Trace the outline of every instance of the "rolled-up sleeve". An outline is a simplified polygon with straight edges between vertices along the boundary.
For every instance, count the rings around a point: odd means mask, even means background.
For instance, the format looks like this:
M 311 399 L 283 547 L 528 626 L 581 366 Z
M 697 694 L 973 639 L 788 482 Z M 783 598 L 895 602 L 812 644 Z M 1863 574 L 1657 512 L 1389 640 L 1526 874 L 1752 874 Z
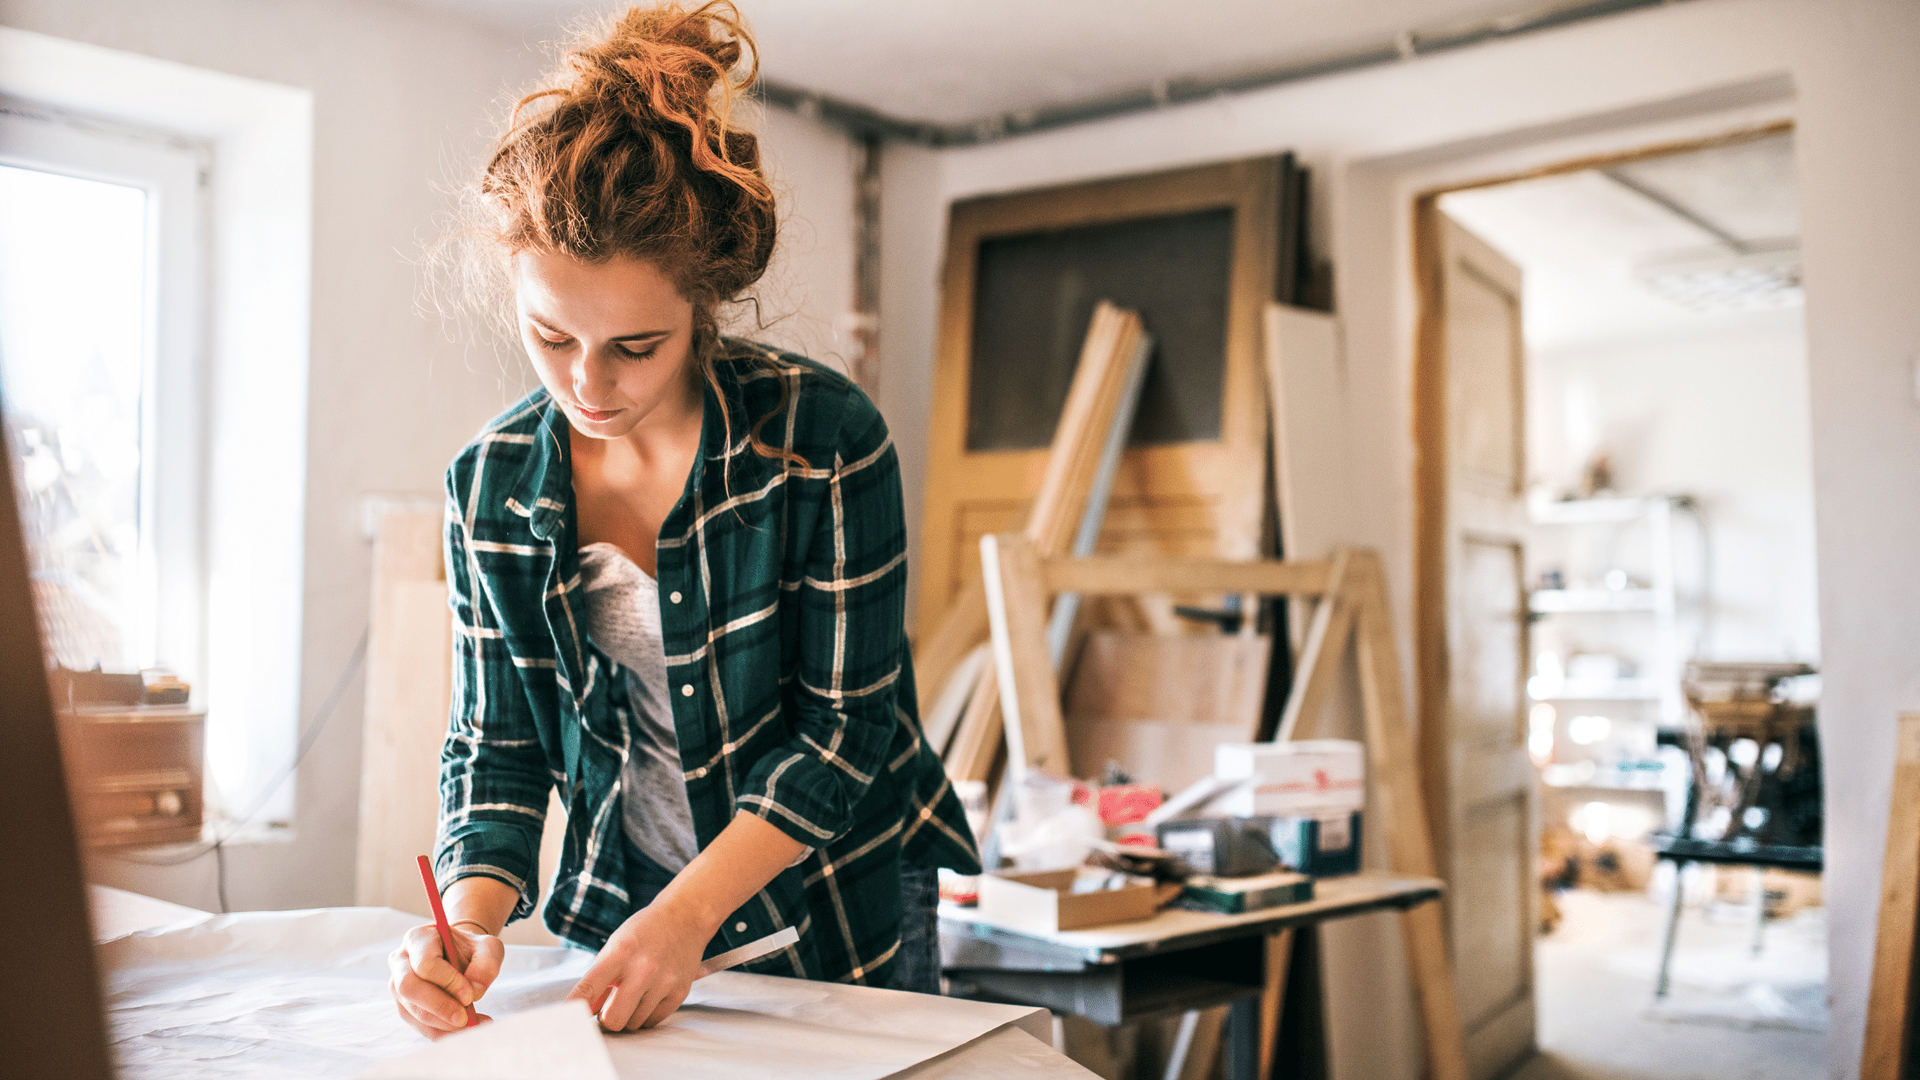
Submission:
M 538 855 L 552 781 L 520 674 L 491 605 L 478 586 L 455 480 L 450 474 L 445 530 L 445 562 L 453 641 L 451 701 L 448 733 L 442 748 L 440 779 L 441 812 L 434 861 L 442 888 L 461 878 L 479 876 L 500 880 L 520 891 L 512 919 L 531 915 L 538 897 Z
M 904 623 L 906 588 L 905 533 L 898 462 L 885 423 L 864 395 L 851 388 L 822 511 L 817 517 L 799 588 L 799 660 L 792 697 L 791 736 L 784 746 L 760 758 L 741 787 L 735 806 L 765 819 L 804 844 L 816 847 L 840 838 L 854 826 L 854 808 L 883 770 L 900 718 L 895 706 L 906 655 Z

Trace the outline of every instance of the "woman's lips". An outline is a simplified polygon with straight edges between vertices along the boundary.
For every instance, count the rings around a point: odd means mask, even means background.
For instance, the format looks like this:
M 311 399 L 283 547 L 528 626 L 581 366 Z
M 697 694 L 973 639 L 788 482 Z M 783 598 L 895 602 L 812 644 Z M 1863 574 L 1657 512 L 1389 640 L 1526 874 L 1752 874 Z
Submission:
M 621 410 L 597 410 L 581 405 L 576 405 L 575 407 L 582 419 L 592 422 L 603 422 L 616 416 Z

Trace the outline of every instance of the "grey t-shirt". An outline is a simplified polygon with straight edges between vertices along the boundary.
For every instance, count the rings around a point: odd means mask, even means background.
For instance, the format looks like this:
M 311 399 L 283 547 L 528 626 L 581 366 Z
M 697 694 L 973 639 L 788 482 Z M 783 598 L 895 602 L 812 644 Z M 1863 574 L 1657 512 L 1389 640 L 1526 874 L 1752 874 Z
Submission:
M 669 697 L 657 582 L 613 543 L 592 543 L 579 549 L 589 637 L 606 655 L 625 670 L 632 721 L 627 725 L 628 747 L 621 778 L 623 829 L 634 846 L 670 873 L 679 873 L 698 853 Z

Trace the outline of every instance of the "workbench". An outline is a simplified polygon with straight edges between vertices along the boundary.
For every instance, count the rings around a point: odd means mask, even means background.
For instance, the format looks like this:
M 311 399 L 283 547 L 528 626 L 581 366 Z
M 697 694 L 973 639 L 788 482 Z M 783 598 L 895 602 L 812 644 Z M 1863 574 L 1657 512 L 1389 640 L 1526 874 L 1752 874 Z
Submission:
M 385 909 L 351 908 L 218 915 L 94 885 L 91 897 L 119 1075 L 128 1080 L 355 1076 L 369 1066 L 428 1044 L 401 1026 L 387 997 L 383 956 L 417 918 Z M 918 994 L 727 972 L 696 983 L 696 996 L 649 1041 L 649 1032 L 608 1037 L 618 1075 L 744 1076 L 803 1075 L 824 1063 L 791 1060 L 808 1038 L 821 1039 L 820 1017 L 900 1018 L 903 1038 L 939 1027 L 963 1033 L 945 1051 L 920 1059 L 912 1049 L 884 1048 L 910 1062 L 903 1069 L 868 1061 L 866 1075 L 894 1080 L 928 1080 L 980 1076 L 1036 1080 L 1088 1080 L 1092 1075 L 1035 1036 L 1048 1033 L 1046 1015 L 1001 1007 L 1006 1015 L 970 1014 L 989 1005 Z M 508 965 L 482 1005 L 506 1016 L 564 991 L 589 955 L 578 950 L 508 946 Z M 775 1007 L 764 1013 L 698 1007 L 700 991 L 722 985 L 733 998 L 755 997 Z M 787 1049 L 787 1060 L 776 1072 L 746 1066 L 726 1054 L 735 1044 Z M 521 983 L 544 981 L 544 989 L 514 993 L 509 986 L 517 969 Z M 692 1073 L 683 1059 L 688 1041 L 704 1047 Z M 308 957 L 338 954 L 331 966 Z M 669 1027 L 685 1028 L 677 1046 Z
M 939 910 L 942 965 L 955 991 L 988 1000 L 1039 1006 L 1113 1026 L 1230 1005 L 1225 1053 L 1227 1080 L 1252 1080 L 1257 1074 L 1261 998 L 1265 984 L 1265 949 L 1248 947 L 1248 943 L 1297 928 L 1380 910 L 1404 910 L 1442 898 L 1443 886 L 1439 880 L 1369 873 L 1316 880 L 1313 900 L 1235 915 L 1174 909 L 1160 912 L 1151 919 L 1083 930 L 1040 933 L 1000 924 L 970 908 L 944 903 Z

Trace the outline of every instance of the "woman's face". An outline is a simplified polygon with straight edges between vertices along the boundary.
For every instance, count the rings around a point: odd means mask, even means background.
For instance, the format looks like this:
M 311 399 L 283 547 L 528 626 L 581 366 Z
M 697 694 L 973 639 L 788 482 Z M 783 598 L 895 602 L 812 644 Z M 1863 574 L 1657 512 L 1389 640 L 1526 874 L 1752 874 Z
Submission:
M 698 408 L 699 397 L 692 367 L 693 306 L 652 263 L 623 256 L 594 264 L 563 255 L 524 252 L 514 257 L 516 305 L 523 341 L 538 377 L 580 434 L 599 439 L 623 438 L 653 416 L 656 423 L 683 417 L 685 408 Z

